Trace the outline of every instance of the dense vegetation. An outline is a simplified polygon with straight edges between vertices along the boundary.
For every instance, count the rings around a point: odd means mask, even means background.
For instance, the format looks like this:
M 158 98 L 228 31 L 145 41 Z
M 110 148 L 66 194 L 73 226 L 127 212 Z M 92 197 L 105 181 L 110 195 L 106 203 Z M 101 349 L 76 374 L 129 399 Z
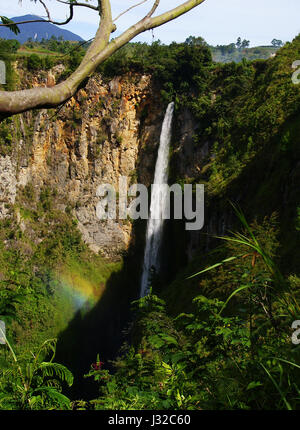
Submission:
M 300 57 L 300 35 L 293 42 L 285 45 L 273 59 L 214 64 L 210 49 L 203 40 L 188 39 L 184 44 L 173 43 L 168 47 L 157 42 L 150 46 L 138 43 L 125 46 L 102 65 L 99 71 L 108 79 L 115 75 L 128 72 L 151 73 L 160 90 L 163 102 L 175 100 L 177 115 L 185 109 L 191 112 L 197 125 L 193 137 L 195 153 L 208 141 L 208 151 L 194 177 L 176 177 L 176 150 L 171 156 L 173 182 L 206 183 L 208 212 L 217 207 L 237 216 L 232 223 L 235 231 L 216 240 L 205 255 L 201 247 L 192 262 L 181 270 L 170 285 L 153 284 L 153 290 L 148 296 L 133 303 L 134 323 L 130 329 L 127 340 L 113 364 L 102 362 L 102 350 L 94 359 L 87 380 L 95 381 L 98 393 L 93 400 L 84 398 L 67 399 L 68 388 L 73 382 L 73 377 L 66 367 L 54 362 L 56 332 L 64 329 L 68 322 L 60 320 L 60 310 L 71 316 L 74 309 L 69 297 L 58 294 L 60 286 L 55 273 L 76 268 L 97 285 L 106 281 L 112 271 L 120 269 L 120 263 L 108 268 L 101 258 L 91 254 L 82 242 L 70 213 L 57 211 L 52 204 L 54 190 L 42 189 L 37 196 L 30 185 L 23 189 L 9 219 L 1 221 L 1 245 L 0 316 L 7 324 L 7 346 L 1 349 L 0 408 L 50 409 L 300 409 L 300 383 L 299 346 L 292 343 L 292 323 L 300 318 L 299 238 L 300 230 L 299 152 L 299 122 L 300 100 L 299 86 L 292 83 L 292 63 Z M 3 145 L 11 145 L 9 122 L 1 124 Z M 30 227 L 31 235 L 21 230 L 17 222 L 18 212 Z M 241 201 L 246 215 L 226 202 L 228 198 Z M 68 73 L 81 54 L 70 54 Z M 32 68 L 41 67 L 33 62 Z
M 276 45 L 264 47 L 249 48 L 249 41 L 243 40 L 226 45 L 209 46 L 203 38 L 190 36 L 182 45 L 174 42 L 170 45 L 164 45 L 158 40 L 150 45 L 140 42 L 127 44 L 106 61 L 99 69 L 107 77 L 132 71 L 156 73 L 158 77 L 160 71 L 167 67 L 170 71 L 174 65 L 177 69 L 176 55 L 182 56 L 181 52 L 184 47 L 192 48 L 196 68 L 202 60 L 196 58 L 201 47 L 207 47 L 211 54 L 214 61 L 224 63 L 235 62 L 239 62 L 243 59 L 253 60 L 256 59 L 267 59 L 278 50 L 280 45 Z M 65 40 L 61 37 L 57 38 L 53 36 L 49 39 L 43 39 L 40 41 L 35 41 L 30 38 L 22 45 L 16 40 L 8 40 L 0 39 L 0 53 L 5 54 L 17 54 L 16 58 L 25 58 L 29 57 L 27 66 L 30 70 L 49 69 L 57 62 L 63 62 L 67 67 L 66 75 L 76 69 L 91 41 L 83 42 L 72 42 Z M 178 64 L 182 68 L 187 72 L 186 64 L 180 60 Z M 193 61 L 189 61 L 189 66 L 193 67 Z M 191 70 L 188 72 L 193 75 L 195 71 Z
M 1 265 L 0 296 L 0 318 L 6 322 L 7 330 L 6 336 L 10 339 L 9 347 L 11 354 L 4 349 L 0 348 L 1 374 L 0 404 L 2 408 L 19 407 L 30 408 L 49 407 L 51 398 L 58 408 L 57 399 L 62 400 L 65 407 L 66 399 L 51 390 L 57 388 L 55 376 L 67 378 L 67 382 L 71 384 L 72 379 L 69 371 L 57 364 L 53 367 L 45 361 L 50 351 L 55 352 L 55 337 L 66 328 L 78 310 L 78 302 L 84 298 L 85 304 L 81 311 L 82 315 L 90 310 L 103 292 L 103 287 L 113 272 L 120 270 L 121 263 L 107 263 L 100 257 L 91 253 L 83 243 L 79 232 L 76 228 L 76 222 L 69 214 L 70 207 L 65 213 L 52 207 L 56 191 L 45 187 L 35 195 L 36 191 L 29 183 L 19 194 L 18 201 L 11 211 L 11 217 L 1 221 L 0 259 Z M 19 383 L 24 386 L 24 392 L 18 400 Z M 22 230 L 17 220 L 21 216 L 26 229 Z M 80 291 L 80 281 L 84 277 L 84 289 Z M 74 290 L 74 282 L 79 285 L 79 290 Z M 28 370 L 32 365 L 32 370 L 28 376 Z M 32 350 L 36 359 L 32 360 Z M 25 382 L 30 377 L 30 384 Z M 91 294 L 81 296 L 86 292 Z M 44 384 L 42 390 L 40 384 Z

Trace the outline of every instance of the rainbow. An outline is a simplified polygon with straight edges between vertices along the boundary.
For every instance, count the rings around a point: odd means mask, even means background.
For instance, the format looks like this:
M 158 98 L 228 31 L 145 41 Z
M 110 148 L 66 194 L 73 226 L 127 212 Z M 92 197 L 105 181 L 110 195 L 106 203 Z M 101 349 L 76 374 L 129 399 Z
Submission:
M 65 267 L 54 273 L 54 277 L 65 296 L 67 296 L 68 301 L 71 301 L 76 310 L 86 308 L 91 308 L 100 300 L 103 293 L 105 289 L 105 284 L 101 283 L 96 283 L 84 276 L 77 270 L 69 267 Z

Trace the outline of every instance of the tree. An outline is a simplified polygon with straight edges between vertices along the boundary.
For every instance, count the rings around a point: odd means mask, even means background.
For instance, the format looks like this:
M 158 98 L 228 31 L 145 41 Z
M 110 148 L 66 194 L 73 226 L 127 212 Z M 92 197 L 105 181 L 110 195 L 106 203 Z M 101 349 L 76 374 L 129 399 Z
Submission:
M 241 48 L 242 49 L 244 49 L 249 47 L 250 45 L 250 41 L 245 39 L 242 41 Z
M 271 44 L 275 47 L 279 47 L 283 46 L 283 44 L 282 40 L 279 40 L 274 38 L 271 42 Z
M 152 0 L 152 6 L 147 14 L 139 21 L 135 23 L 115 39 L 111 39 L 111 35 L 116 29 L 116 20 L 130 10 L 135 7 L 149 0 L 144 0 L 130 7 L 113 20 L 111 10 L 111 4 L 113 0 L 94 0 L 97 5 L 91 4 L 91 0 L 86 0 L 86 3 L 75 0 L 56 0 L 57 2 L 65 4 L 69 6 L 69 17 L 62 23 L 58 23 L 52 20 L 50 12 L 46 4 L 46 0 L 30 0 L 42 4 L 45 9 L 48 19 L 45 21 L 60 25 L 67 24 L 73 17 L 73 12 L 75 7 L 88 7 L 98 13 L 100 17 L 100 21 L 99 26 L 93 41 L 77 69 L 66 79 L 62 82 L 52 87 L 37 87 L 30 89 L 8 92 L 10 91 L 0 91 L 0 114 L 2 118 L 30 110 L 36 108 L 49 108 L 58 106 L 73 96 L 82 82 L 94 72 L 96 68 L 115 52 L 139 34 L 146 31 L 160 26 L 170 21 L 175 19 L 191 10 L 206 0 L 188 0 L 182 3 L 178 6 L 159 15 L 154 15 L 160 4 L 160 0 Z M 7 22 L 7 17 L 2 17 L 2 26 L 12 27 L 12 22 Z M 29 22 L 44 21 L 39 19 L 32 21 L 26 21 L 18 24 L 18 26 Z
M 185 44 L 189 45 L 190 46 L 208 46 L 208 45 L 204 38 L 200 37 L 190 36 L 185 40 Z
M 240 49 L 242 45 L 242 42 L 241 37 L 238 37 L 236 44 L 237 49 Z
M 9 53 L 16 53 L 18 49 L 19 49 L 21 45 L 20 44 L 17 40 L 11 39 L 13 40 L 8 40 L 0 39 L 0 52 Z

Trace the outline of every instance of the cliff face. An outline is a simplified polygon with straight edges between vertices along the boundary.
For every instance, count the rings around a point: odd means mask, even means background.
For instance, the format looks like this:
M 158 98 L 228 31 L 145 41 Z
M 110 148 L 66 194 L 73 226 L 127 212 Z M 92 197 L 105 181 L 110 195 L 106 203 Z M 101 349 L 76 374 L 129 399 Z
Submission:
M 109 257 L 114 257 L 128 248 L 131 237 L 132 226 L 129 220 L 114 220 L 100 221 L 96 216 L 96 206 L 99 200 L 95 192 L 99 185 L 108 183 L 113 185 L 118 192 L 119 176 L 127 176 L 129 184 L 138 181 L 147 185 L 151 183 L 163 113 L 150 76 L 130 74 L 104 82 L 98 74 L 89 79 L 87 85 L 62 107 L 55 110 L 41 110 L 20 115 L 7 125 L 12 139 L 12 150 L 0 158 L 1 197 L 0 208 L 0 218 L 6 217 L 9 213 L 9 204 L 14 204 L 19 190 L 31 186 L 38 198 L 41 190 L 46 188 L 54 192 L 54 208 L 71 213 L 78 221 L 78 226 L 84 240 L 94 252 L 99 252 Z M 34 77 L 26 72 L 19 70 L 20 81 L 25 81 L 33 86 L 43 84 L 52 86 L 64 67 L 56 66 L 53 70 Z M 26 229 L 26 221 L 19 216 L 22 226 Z

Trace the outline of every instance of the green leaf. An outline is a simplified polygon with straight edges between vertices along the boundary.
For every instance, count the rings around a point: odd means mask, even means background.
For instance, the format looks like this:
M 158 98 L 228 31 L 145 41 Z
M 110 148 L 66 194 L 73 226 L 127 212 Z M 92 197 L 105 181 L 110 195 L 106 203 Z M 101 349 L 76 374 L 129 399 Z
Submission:
M 165 342 L 160 336 L 156 335 L 152 335 L 154 336 L 150 336 L 149 339 L 148 339 L 152 347 L 159 349 L 164 345 L 165 345 Z
M 240 256 L 235 256 L 227 258 L 218 263 L 215 264 L 187 278 L 185 279 L 190 279 L 195 277 L 206 272 L 214 269 L 226 263 L 237 259 L 238 258 L 239 258 L 243 255 L 238 255 Z
M 70 409 L 70 399 L 69 399 L 64 395 L 52 387 L 39 387 L 32 392 L 32 394 L 36 393 L 40 393 L 45 395 L 47 397 L 53 402 L 57 402 L 58 403 L 65 408 Z M 33 396 L 33 402 L 34 402 L 39 399 L 36 399 L 36 396 Z
M 41 372 L 43 377 L 55 377 L 59 378 L 61 381 L 65 381 L 70 387 L 73 383 L 73 376 L 69 369 L 62 365 L 57 363 L 46 362 L 42 362 L 38 367 L 35 372 Z
M 171 374 L 172 373 L 172 369 L 171 366 L 164 362 L 162 362 L 162 365 L 165 369 L 167 373 L 167 374 Z
M 11 31 L 17 35 L 20 33 L 20 29 L 19 28 L 16 24 L 15 22 L 4 16 L 0 16 L 0 18 L 3 24 L 5 24 Z
M 249 383 L 246 389 L 246 390 L 250 390 L 263 385 L 262 383 L 258 381 L 258 382 L 253 381 Z
M 295 363 L 289 361 L 284 359 L 273 357 L 271 358 L 273 358 L 280 361 L 284 362 L 300 369 L 300 366 Z
M 246 285 L 242 286 L 236 289 L 229 297 L 226 301 L 219 313 L 219 315 L 220 315 L 229 302 L 233 296 L 234 296 L 239 292 L 243 290 L 247 289 L 251 286 L 249 285 Z
M 292 408 L 279 386 L 274 379 L 266 367 L 261 363 L 260 363 L 263 368 L 273 383 L 280 394 L 280 395 L 288 410 L 292 410 Z
M 168 344 L 172 344 L 176 346 L 178 346 L 178 344 L 177 340 L 173 337 L 169 335 L 165 334 L 161 334 L 161 338 Z

